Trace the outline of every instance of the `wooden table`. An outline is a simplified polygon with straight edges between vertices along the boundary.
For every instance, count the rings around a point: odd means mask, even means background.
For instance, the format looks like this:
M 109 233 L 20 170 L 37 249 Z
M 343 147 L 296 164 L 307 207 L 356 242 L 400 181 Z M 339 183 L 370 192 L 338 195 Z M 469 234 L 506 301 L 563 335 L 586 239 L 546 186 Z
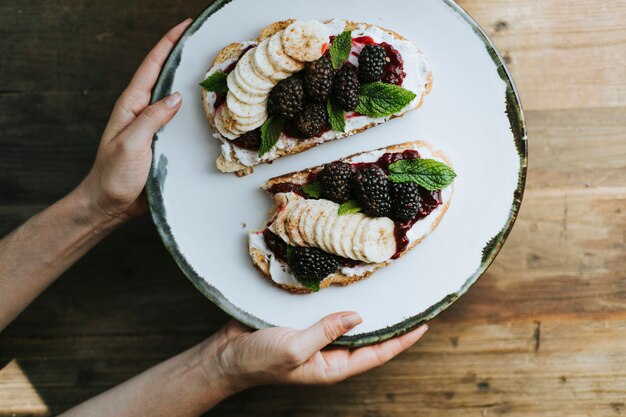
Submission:
M 526 111 L 530 142 L 530 168 L 525 199 L 518 222 L 495 264 L 470 292 L 431 324 L 431 330 L 417 346 L 384 367 L 331 388 L 273 387 L 254 389 L 229 399 L 209 415 L 316 416 L 603 416 L 626 415 L 626 4 L 620 0 L 465 0 L 460 2 L 484 27 L 503 53 L 518 85 Z M 147 51 L 170 26 L 201 11 L 208 0 L 166 1 L 23 1 L 3 1 L 0 7 L 0 231 L 4 233 L 70 190 L 89 169 L 100 135 L 114 101 Z M 35 416 L 55 414 L 118 383 L 204 338 L 228 319 L 190 285 L 167 254 L 148 218 L 124 227 L 102 243 L 55 284 L 0 336 L 0 416 Z

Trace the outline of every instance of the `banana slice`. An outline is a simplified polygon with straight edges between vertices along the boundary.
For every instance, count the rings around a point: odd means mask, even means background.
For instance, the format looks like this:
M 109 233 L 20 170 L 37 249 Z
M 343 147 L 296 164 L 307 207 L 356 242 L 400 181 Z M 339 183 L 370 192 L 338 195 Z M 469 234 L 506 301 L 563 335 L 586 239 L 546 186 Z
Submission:
M 391 258 L 394 254 L 396 250 L 396 243 L 394 231 L 396 227 L 391 219 L 383 217 L 377 218 L 369 218 L 362 237 L 364 261 L 376 263 L 385 261 Z
M 257 74 L 252 65 L 255 49 L 252 49 L 246 53 L 237 64 L 234 71 L 240 84 L 244 90 L 252 92 L 256 94 L 268 94 L 275 85 L 272 81 Z
M 269 39 L 265 39 L 257 46 L 252 63 L 258 74 L 272 80 L 276 83 L 291 76 L 292 73 L 280 71 L 275 69 L 270 60 L 268 54 Z
M 282 43 L 285 53 L 294 59 L 298 61 L 310 62 L 319 59 L 325 51 L 329 42 L 329 33 L 325 25 L 320 22 L 313 20 L 298 20 L 286 28 L 282 34 Z
M 355 255 L 355 258 L 361 260 L 365 258 L 365 256 L 363 253 L 363 246 L 362 242 L 363 236 L 364 231 L 367 224 L 367 218 L 361 220 L 356 229 L 352 238 L 353 251 Z
M 237 97 L 248 95 L 264 99 L 268 96 L 268 92 L 261 92 L 257 93 L 256 90 L 248 90 L 244 88 L 237 78 L 236 74 L 236 70 L 232 70 L 227 77 L 227 84 L 229 91 L 229 95 L 231 92 Z
M 244 91 L 252 95 L 262 96 L 266 96 L 269 94 L 269 90 L 265 89 L 262 89 L 257 86 L 251 85 L 244 80 L 240 74 L 240 70 L 238 70 L 239 66 L 237 66 L 231 73 L 233 77 L 234 82 Z
M 360 213 L 356 213 L 355 215 L 349 217 L 346 226 L 343 231 L 341 238 L 341 250 L 344 254 L 344 257 L 352 259 L 356 259 L 357 257 L 353 249 L 354 248 L 352 243 L 355 232 L 360 223 L 365 219 L 364 215 Z
M 254 95 L 244 90 L 235 83 L 230 82 L 229 84 L 229 91 L 226 97 L 232 95 L 238 100 L 246 104 L 252 105 L 261 104 L 265 104 L 265 103 L 269 96 L 269 94 L 261 95 Z
M 282 32 L 278 32 L 269 39 L 268 50 L 268 54 L 269 60 L 274 68 L 275 71 L 285 72 L 291 74 L 300 71 L 304 68 L 304 63 L 296 60 L 287 55 L 283 49 L 281 37 L 282 37 Z
M 310 200 L 304 209 L 298 223 L 298 231 L 304 242 L 308 245 L 314 244 L 315 242 L 313 238 L 314 234 L 310 230 L 311 227 L 321 214 L 317 200 Z M 308 228 L 306 227 L 308 222 Z
M 238 130 L 242 130 L 245 132 L 249 132 L 256 129 L 260 127 L 264 124 L 267 119 L 267 116 L 264 117 L 255 122 L 247 123 L 244 124 L 239 122 L 236 123 L 235 126 Z
M 298 226 L 300 218 L 307 206 L 307 201 L 303 199 L 302 201 L 298 201 L 291 209 L 290 213 L 286 219 L 286 228 L 289 235 L 290 240 L 297 246 L 307 246 L 299 232 Z
M 345 258 L 345 254 L 341 248 L 341 244 L 343 233 L 349 221 L 349 216 L 345 215 L 340 216 L 338 214 L 336 219 L 333 225 L 332 230 L 327 231 L 330 235 L 329 243 L 330 245 L 330 252 L 340 256 L 344 256 Z
M 236 133 L 231 130 L 229 126 L 232 122 L 231 115 L 226 105 L 220 107 L 217 111 L 214 119 L 217 130 L 226 138 L 231 140 L 235 139 L 241 135 L 241 133 Z
M 289 234 L 286 228 L 286 222 L 287 218 L 290 213 L 292 208 L 302 197 L 294 193 L 278 193 L 274 195 L 274 202 L 276 213 L 276 218 L 269 228 L 272 232 L 280 237 L 284 241 L 289 244 L 293 244 L 289 236 Z
M 263 117 L 267 115 L 267 110 L 265 104 L 259 104 L 253 105 L 244 103 L 240 101 L 232 94 L 228 94 L 227 97 L 226 103 L 235 120 L 239 121 L 243 119 L 250 119 L 256 121 Z
M 324 200 L 320 200 L 321 210 L 320 208 L 321 214 L 318 220 L 315 225 L 314 235 L 314 239 L 317 246 L 321 249 L 327 252 L 331 252 L 330 251 L 325 239 L 326 235 L 326 224 L 329 222 L 334 222 L 337 216 L 334 216 L 332 211 L 334 207 L 330 201 Z

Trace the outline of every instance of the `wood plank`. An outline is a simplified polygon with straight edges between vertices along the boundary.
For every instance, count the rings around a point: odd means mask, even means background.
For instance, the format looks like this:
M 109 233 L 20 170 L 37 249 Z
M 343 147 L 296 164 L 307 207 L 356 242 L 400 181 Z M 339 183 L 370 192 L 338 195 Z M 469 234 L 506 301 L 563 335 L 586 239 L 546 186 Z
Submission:
M 459 0 L 458 3 L 476 19 L 491 37 L 507 61 L 520 92 L 526 110 L 542 110 L 622 106 L 626 105 L 626 84 L 623 79 L 626 66 L 626 3 L 619 1 L 570 1 L 554 0 L 532 1 L 498 0 Z
M 516 416 L 538 415 L 549 416 L 610 415 L 623 402 L 626 385 L 625 320 L 604 322 L 592 320 L 541 321 L 539 338 L 536 324 L 533 320 L 494 324 L 444 323 L 436 320 L 424 339 L 408 352 L 389 364 L 370 373 L 333 387 L 267 387 L 248 391 L 225 402 L 208 415 L 266 415 L 317 416 L 323 403 L 324 415 L 403 416 L 463 416 L 489 413 Z M 111 386 L 193 342 L 192 338 L 165 333 L 159 335 L 141 336 L 17 337 L 5 338 L 3 353 L 20 349 L 19 366 L 53 413 Z M 30 386 L 14 366 L 0 372 L 3 392 L 16 398 Z

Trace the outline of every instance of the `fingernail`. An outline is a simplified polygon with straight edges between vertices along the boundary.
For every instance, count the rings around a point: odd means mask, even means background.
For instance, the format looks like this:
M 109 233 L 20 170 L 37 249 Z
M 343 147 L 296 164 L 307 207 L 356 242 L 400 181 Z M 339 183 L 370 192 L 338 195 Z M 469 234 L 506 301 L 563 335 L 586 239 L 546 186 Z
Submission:
M 169 108 L 173 108 L 177 107 L 180 103 L 182 99 L 182 98 L 181 94 L 179 92 L 175 92 L 166 98 L 165 102 L 166 104 Z
M 353 328 L 362 322 L 362 319 L 360 315 L 356 313 L 351 313 L 340 318 L 341 323 L 344 328 L 344 329 L 349 330 Z

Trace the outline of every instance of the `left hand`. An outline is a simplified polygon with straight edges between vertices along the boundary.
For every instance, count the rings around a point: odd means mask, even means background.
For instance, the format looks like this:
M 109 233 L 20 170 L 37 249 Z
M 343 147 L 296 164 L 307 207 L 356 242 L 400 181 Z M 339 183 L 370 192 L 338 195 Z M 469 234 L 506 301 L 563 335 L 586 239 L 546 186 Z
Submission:
M 353 349 L 323 349 L 330 343 L 362 322 L 361 316 L 354 312 L 341 312 L 327 316 L 309 328 L 304 330 L 277 327 L 254 331 L 233 320 L 226 325 L 221 331 L 205 342 L 200 361 L 204 366 L 206 375 L 221 375 L 230 392 L 237 392 L 255 385 L 280 384 L 330 385 L 383 364 L 411 346 L 425 333 L 428 327 L 424 325 L 401 336 L 374 345 Z
M 122 221 L 146 213 L 147 204 L 143 191 L 148 177 L 152 159 L 151 143 L 155 133 L 175 116 L 182 103 L 182 96 L 177 92 L 149 106 L 152 91 L 164 63 L 176 43 L 192 20 L 188 19 L 169 31 L 159 42 L 143 61 L 126 89 L 116 103 L 113 111 L 101 139 L 95 163 L 89 174 L 77 189 L 78 193 L 89 201 L 90 205 L 105 221 Z

